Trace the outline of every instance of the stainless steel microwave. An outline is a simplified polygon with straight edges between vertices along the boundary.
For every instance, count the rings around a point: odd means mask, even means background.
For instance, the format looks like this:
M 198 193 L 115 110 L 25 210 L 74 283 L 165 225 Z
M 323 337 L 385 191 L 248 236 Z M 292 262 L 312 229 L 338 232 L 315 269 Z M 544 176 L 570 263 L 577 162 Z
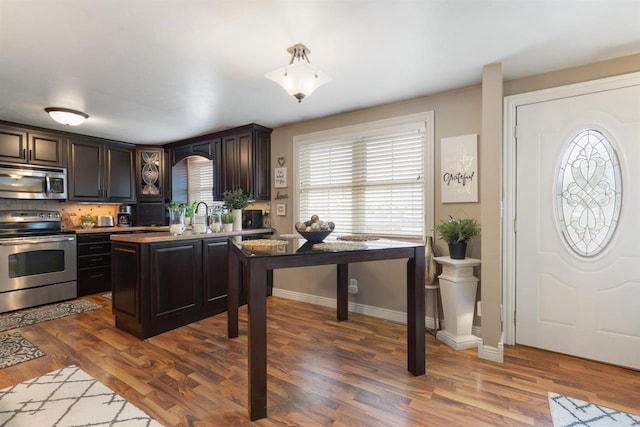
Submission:
M 67 173 L 66 168 L 40 166 L 24 164 L 4 163 L 0 163 L 0 198 L 23 199 L 67 199 Z

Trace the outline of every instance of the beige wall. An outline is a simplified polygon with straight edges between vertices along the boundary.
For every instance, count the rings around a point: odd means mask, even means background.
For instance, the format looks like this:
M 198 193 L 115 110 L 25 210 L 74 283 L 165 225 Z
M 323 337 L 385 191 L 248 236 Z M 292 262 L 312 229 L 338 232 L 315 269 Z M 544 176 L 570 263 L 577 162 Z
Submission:
M 474 86 L 454 91 L 334 116 L 317 120 L 298 123 L 276 129 L 272 132 L 271 145 L 272 165 L 277 165 L 277 157 L 285 157 L 287 161 L 288 182 L 291 183 L 293 178 L 293 136 L 426 111 L 435 111 L 435 156 L 436 162 L 435 181 L 439 183 L 439 142 L 440 138 L 474 133 L 481 134 L 481 86 Z M 405 276 L 406 262 L 400 260 L 375 263 L 354 264 L 350 266 L 349 278 L 356 278 L 359 283 L 360 294 L 350 296 L 351 301 L 361 304 L 404 312 L 406 305 Z M 335 267 L 318 267 L 314 268 L 276 271 L 274 275 L 275 287 L 282 289 L 331 298 L 335 298 Z M 435 190 L 435 220 L 446 218 L 450 215 L 480 218 L 480 203 L 452 204 L 440 205 L 440 189 L 438 184 Z M 271 214 L 271 224 L 279 233 L 292 233 L 293 225 L 298 219 L 292 216 L 292 205 L 295 197 L 290 187 L 286 189 L 278 189 L 281 196 L 287 194 L 287 199 L 274 200 L 277 190 L 272 190 L 272 212 L 276 203 L 286 203 L 287 217 L 282 217 Z M 468 255 L 480 258 L 480 245 L 478 241 L 470 243 Z M 445 244 L 436 238 L 435 247 L 437 256 L 449 254 Z
M 290 183 L 292 179 L 293 149 L 293 137 L 297 135 L 426 111 L 435 111 L 435 182 L 439 183 L 440 167 L 440 138 L 472 133 L 483 134 L 482 108 L 490 108 L 491 124 L 487 123 L 483 135 L 479 140 L 480 184 L 479 194 L 481 202 L 488 201 L 492 205 L 481 209 L 480 203 L 456 204 L 441 204 L 439 184 L 435 189 L 435 222 L 450 215 L 481 218 L 482 234 L 480 241 L 472 241 L 467 255 L 482 259 L 481 248 L 487 249 L 492 260 L 484 259 L 479 290 L 487 299 L 483 304 L 483 317 L 486 324 L 481 331 L 486 338 L 485 344 L 494 346 L 499 339 L 501 331 L 500 314 L 501 276 L 499 254 L 494 253 L 500 242 L 501 226 L 496 204 L 502 197 L 499 182 L 501 159 L 501 137 L 495 128 L 500 125 L 496 120 L 496 96 L 487 85 L 495 85 L 500 71 L 490 66 L 485 71 L 485 88 L 475 86 L 382 106 L 294 124 L 275 129 L 272 135 L 272 165 L 276 165 L 278 157 L 286 157 Z M 360 294 L 351 297 L 353 302 L 398 311 L 405 311 L 404 263 L 400 261 L 388 261 L 384 263 L 367 263 L 352 266 L 350 276 L 360 281 Z M 633 72 L 640 71 L 640 54 L 504 82 L 502 90 L 505 96 Z M 275 287 L 330 298 L 335 298 L 335 267 L 318 267 L 314 268 L 275 271 Z M 291 233 L 296 219 L 291 216 L 293 195 L 290 189 L 279 190 L 281 195 L 287 195 L 288 199 L 272 200 L 272 210 L 277 202 L 287 204 L 287 217 L 272 216 L 272 224 L 280 233 Z M 436 255 L 447 255 L 447 250 L 443 242 L 435 239 Z M 483 106 L 483 92 L 485 97 L 492 97 L 487 106 Z M 271 191 L 275 199 L 276 189 Z

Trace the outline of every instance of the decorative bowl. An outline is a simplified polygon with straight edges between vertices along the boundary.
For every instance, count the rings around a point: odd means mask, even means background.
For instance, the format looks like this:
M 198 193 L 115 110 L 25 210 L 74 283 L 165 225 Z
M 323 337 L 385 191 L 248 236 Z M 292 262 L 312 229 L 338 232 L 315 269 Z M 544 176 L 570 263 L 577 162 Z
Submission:
M 314 243 L 318 243 L 322 242 L 325 238 L 331 234 L 333 230 L 323 230 L 319 231 L 296 231 L 309 242 Z
M 91 229 L 96 225 L 92 222 L 84 222 L 81 224 L 82 228 L 87 229 Z

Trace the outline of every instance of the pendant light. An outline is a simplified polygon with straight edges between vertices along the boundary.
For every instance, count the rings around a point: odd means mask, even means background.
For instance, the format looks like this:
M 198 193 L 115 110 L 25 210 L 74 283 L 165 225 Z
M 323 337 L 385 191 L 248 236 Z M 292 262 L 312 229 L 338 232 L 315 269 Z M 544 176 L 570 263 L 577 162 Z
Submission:
M 52 119 L 59 123 L 66 125 L 72 126 L 76 126 L 81 124 L 90 116 L 85 113 L 71 109 L 54 107 L 48 107 L 43 109 L 50 115 Z
M 310 51 L 304 44 L 297 44 L 288 48 L 287 52 L 291 54 L 291 59 L 288 65 L 266 74 L 265 77 L 275 82 L 284 88 L 288 93 L 296 98 L 300 103 L 303 98 L 311 95 L 317 88 L 332 80 L 326 73 L 320 71 L 315 67 L 311 65 L 309 58 Z

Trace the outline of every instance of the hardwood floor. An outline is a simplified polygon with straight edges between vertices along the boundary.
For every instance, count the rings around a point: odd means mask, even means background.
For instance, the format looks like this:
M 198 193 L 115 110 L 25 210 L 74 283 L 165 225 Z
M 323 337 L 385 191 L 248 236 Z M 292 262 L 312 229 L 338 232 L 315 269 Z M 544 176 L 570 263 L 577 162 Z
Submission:
M 476 349 L 456 352 L 427 334 L 427 374 L 416 378 L 406 370 L 406 332 L 405 325 L 352 313 L 348 322 L 336 322 L 334 309 L 273 297 L 268 298 L 268 418 L 250 424 L 247 411 L 246 306 L 240 312 L 240 338 L 226 339 L 226 313 L 141 341 L 115 328 L 109 300 L 95 294 L 85 298 L 101 304 L 106 308 L 13 330 L 22 334 L 47 354 L 43 357 L 0 370 L 0 389 L 74 363 L 166 426 L 294 425 L 305 426 L 486 426 L 551 425 L 546 393 L 552 391 L 633 413 L 640 413 L 640 372 L 520 346 L 505 347 L 505 364 L 479 360 Z

